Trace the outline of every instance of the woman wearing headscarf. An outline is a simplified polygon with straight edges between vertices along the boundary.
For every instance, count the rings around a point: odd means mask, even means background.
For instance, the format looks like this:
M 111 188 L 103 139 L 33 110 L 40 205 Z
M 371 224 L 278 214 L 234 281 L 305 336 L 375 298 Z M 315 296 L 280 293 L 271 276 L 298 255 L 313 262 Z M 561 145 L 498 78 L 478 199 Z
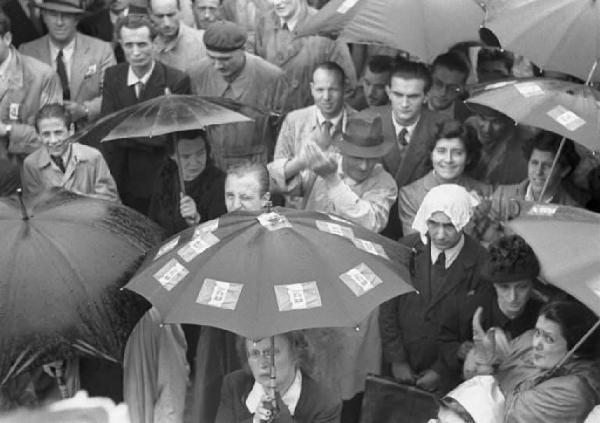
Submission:
M 436 135 L 428 147 L 432 170 L 423 177 L 401 188 L 398 195 L 398 209 L 403 228 L 403 233 L 407 235 L 416 231 L 411 227 L 416 213 L 427 192 L 437 185 L 452 183 L 465 187 L 467 191 L 474 192 L 479 196 L 488 197 L 491 193 L 492 189 L 490 185 L 471 178 L 468 174 L 469 169 L 478 162 L 481 148 L 480 144 L 471 128 L 464 126 L 459 121 L 446 121 L 438 125 Z
M 475 347 L 466 361 L 474 360 L 479 374 L 493 374 L 505 397 L 504 423 L 582 423 L 593 408 L 600 400 L 600 370 L 596 354 L 597 338 L 594 334 L 575 349 L 576 345 L 599 319 L 590 310 L 580 303 L 573 301 L 555 301 L 547 304 L 540 310 L 535 327 L 506 345 L 496 341 L 502 338 L 500 328 L 484 333 L 478 321 L 474 318 L 473 327 Z M 574 349 L 572 355 L 566 354 Z M 493 338 L 495 342 L 489 342 Z
M 418 232 L 404 238 L 399 241 L 414 250 L 411 274 L 416 291 L 391 300 L 381 305 L 379 321 L 385 360 L 390 363 L 393 376 L 402 382 L 415 384 L 420 387 L 441 394 L 456 384 L 458 375 L 449 374 L 441 362 L 438 350 L 438 329 L 442 312 L 446 307 L 462 303 L 453 299 L 456 295 L 466 300 L 479 290 L 479 271 L 486 257 L 486 252 L 477 241 L 463 232 L 471 218 L 478 201 L 463 187 L 453 184 L 445 184 L 432 188 L 426 195 L 415 217 L 413 228 Z

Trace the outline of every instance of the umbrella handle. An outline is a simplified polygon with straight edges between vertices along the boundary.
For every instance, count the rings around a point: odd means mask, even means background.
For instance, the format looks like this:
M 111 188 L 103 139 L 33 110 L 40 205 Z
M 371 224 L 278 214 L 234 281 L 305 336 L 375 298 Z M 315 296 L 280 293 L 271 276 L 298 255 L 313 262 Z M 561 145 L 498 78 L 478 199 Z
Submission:
M 175 155 L 177 167 L 178 176 L 179 180 L 180 190 L 181 193 L 186 194 L 185 189 L 185 183 L 183 175 L 183 170 L 181 164 L 181 157 L 178 144 L 178 139 L 176 135 L 172 133 L 171 138 L 174 145 Z
M 548 184 L 556 168 L 556 167 L 564 146 L 566 142 L 566 138 L 562 137 L 559 147 L 554 157 L 551 167 L 550 172 L 548 177 L 544 183 L 538 202 L 543 202 L 543 197 L 548 187 Z

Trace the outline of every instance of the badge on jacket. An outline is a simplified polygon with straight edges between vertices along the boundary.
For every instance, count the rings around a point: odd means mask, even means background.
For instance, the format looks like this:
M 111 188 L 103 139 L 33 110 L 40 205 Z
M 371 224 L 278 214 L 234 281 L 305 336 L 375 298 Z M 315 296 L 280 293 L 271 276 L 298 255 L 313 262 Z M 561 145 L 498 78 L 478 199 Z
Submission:
M 9 108 L 9 120 L 10 120 L 14 121 L 19 120 L 20 104 L 21 103 L 10 103 Z
M 93 65 L 89 65 L 85 73 L 84 78 L 86 78 L 90 77 L 96 73 L 97 71 L 97 65 L 95 64 L 91 64 Z

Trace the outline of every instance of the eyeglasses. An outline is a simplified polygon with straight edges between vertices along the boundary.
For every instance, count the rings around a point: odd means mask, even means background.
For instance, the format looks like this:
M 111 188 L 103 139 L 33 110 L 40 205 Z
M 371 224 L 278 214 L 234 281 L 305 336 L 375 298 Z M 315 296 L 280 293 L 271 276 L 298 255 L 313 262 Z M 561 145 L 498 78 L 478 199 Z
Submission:
M 259 360 L 262 356 L 262 358 L 271 359 L 272 355 L 272 351 L 270 348 L 262 351 L 257 349 L 252 349 L 247 351 L 247 355 L 249 359 L 255 360 Z M 280 350 L 276 348 L 275 348 L 274 353 L 275 357 L 279 356 Z

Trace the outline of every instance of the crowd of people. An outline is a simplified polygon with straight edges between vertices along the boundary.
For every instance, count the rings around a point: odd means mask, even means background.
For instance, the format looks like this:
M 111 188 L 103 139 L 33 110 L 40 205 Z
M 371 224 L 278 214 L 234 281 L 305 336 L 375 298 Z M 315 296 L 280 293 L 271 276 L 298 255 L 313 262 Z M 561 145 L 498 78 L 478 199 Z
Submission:
M 163 325 L 159 311 L 151 307 L 134 329 L 125 348 L 123 366 L 98 360 L 93 365 L 93 383 L 77 373 L 85 358 L 63 362 L 73 395 L 78 388 L 127 403 L 132 423 L 218 422 L 359 422 L 367 374 L 382 375 L 429 392 L 438 398 L 437 422 L 583 423 L 600 399 L 600 375 L 595 335 L 578 344 L 598 318 L 577 300 L 539 281 L 540 262 L 526 240 L 507 232 L 503 223 L 517 216 L 520 200 L 566 205 L 600 212 L 600 159 L 584 147 L 549 131 L 517 124 L 506 115 L 485 106 L 464 103 L 472 83 L 486 83 L 515 76 L 543 76 L 543 72 L 521 56 L 468 39 L 425 63 L 400 50 L 351 44 L 318 35 L 296 37 L 293 31 L 313 17 L 323 1 L 287 0 L 110 0 L 109 4 L 81 3 L 77 0 L 5 0 L 0 11 L 0 196 L 10 196 L 20 187 L 26 197 L 57 188 L 129 206 L 161 225 L 166 237 L 235 210 L 263 211 L 267 203 L 333 214 L 399 242 L 413 252 L 409 268 L 415 291 L 386 301 L 355 328 L 310 329 L 276 335 L 274 350 L 268 339 L 245 339 L 220 329 L 187 325 Z M 107 142 L 83 137 L 72 143 L 73 137 L 110 113 L 167 94 L 189 94 L 230 99 L 257 109 L 255 120 L 145 138 L 128 138 Z M 57 390 L 42 389 L 44 369 L 21 384 L 30 394 L 28 404 L 42 404 L 55 398 Z M 268 369 L 273 353 L 277 374 L 275 399 L 270 396 Z M 578 343 L 575 353 L 557 368 L 557 363 Z M 3 408 L 26 405 L 3 399 Z

